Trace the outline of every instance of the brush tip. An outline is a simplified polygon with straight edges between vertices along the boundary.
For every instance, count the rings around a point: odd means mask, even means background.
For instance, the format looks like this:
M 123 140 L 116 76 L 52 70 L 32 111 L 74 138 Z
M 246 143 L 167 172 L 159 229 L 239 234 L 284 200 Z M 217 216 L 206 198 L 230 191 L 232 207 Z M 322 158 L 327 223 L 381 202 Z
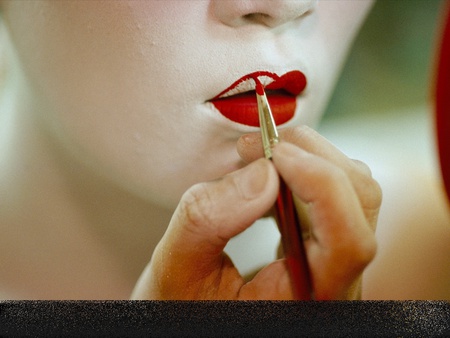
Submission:
M 263 94 L 264 96 L 264 88 L 260 81 L 255 81 L 256 83 L 255 90 L 257 94 L 262 96 Z

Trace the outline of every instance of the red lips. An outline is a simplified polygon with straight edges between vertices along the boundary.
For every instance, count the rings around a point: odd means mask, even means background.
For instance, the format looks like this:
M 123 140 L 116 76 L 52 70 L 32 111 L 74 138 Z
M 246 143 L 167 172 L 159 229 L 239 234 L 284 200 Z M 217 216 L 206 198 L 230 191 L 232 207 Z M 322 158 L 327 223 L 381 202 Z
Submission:
M 259 127 L 258 111 L 255 93 L 255 79 L 261 81 L 265 88 L 266 93 L 274 118 L 276 124 L 279 125 L 284 123 L 291 119 L 294 115 L 296 107 L 296 96 L 302 93 L 306 86 L 307 82 L 305 75 L 296 69 L 280 76 L 270 72 L 261 71 L 252 73 L 244 76 L 220 93 L 210 101 L 220 112 L 225 117 L 235 122 L 246 125 Z

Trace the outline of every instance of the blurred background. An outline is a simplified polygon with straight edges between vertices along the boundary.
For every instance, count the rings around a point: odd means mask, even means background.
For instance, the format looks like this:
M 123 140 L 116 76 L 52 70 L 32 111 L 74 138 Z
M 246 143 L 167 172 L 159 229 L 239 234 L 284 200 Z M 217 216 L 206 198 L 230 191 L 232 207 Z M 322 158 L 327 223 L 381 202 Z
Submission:
M 377 0 L 355 42 L 346 64 L 327 113 L 334 115 L 359 114 L 363 110 L 376 110 L 380 111 L 421 105 L 427 102 L 429 96 L 430 76 L 430 67 L 435 46 L 437 33 L 436 29 L 442 10 L 443 0 Z
M 375 176 L 383 175 L 387 168 L 378 173 L 377 169 L 389 164 L 398 169 L 412 163 L 419 169 L 432 170 L 436 166 L 432 109 L 432 92 L 435 51 L 445 0 L 377 0 L 354 44 L 319 129 L 323 134 L 350 156 L 364 161 L 371 166 Z

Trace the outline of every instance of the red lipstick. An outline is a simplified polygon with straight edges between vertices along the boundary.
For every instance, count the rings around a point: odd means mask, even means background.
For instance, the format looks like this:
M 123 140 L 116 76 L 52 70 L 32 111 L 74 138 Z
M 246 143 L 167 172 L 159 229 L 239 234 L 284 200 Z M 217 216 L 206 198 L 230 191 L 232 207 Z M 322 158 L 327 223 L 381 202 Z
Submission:
M 273 115 L 276 125 L 282 124 L 290 120 L 294 115 L 296 107 L 296 97 L 302 93 L 306 87 L 307 82 L 306 77 L 301 71 L 295 70 L 279 76 L 274 73 L 264 71 L 260 71 L 245 75 L 236 81 L 226 89 L 210 100 L 223 116 L 235 122 L 246 125 L 259 127 L 258 108 L 255 99 L 255 84 L 259 82 L 262 83 L 272 110 Z

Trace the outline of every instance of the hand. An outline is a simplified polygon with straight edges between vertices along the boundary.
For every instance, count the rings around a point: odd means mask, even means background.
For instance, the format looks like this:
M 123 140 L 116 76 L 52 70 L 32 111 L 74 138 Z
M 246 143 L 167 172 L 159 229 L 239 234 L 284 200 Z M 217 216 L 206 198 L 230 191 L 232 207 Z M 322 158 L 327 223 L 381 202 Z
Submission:
M 165 234 L 155 250 L 150 263 L 143 273 L 132 295 L 133 299 L 292 299 L 292 292 L 288 273 L 283 259 L 273 262 L 264 268 L 250 281 L 246 283 L 223 250 L 228 240 L 244 230 L 268 211 L 275 201 L 278 191 L 278 171 L 296 196 L 306 205 L 312 236 L 305 242 L 316 299 L 345 299 L 357 297 L 355 287 L 363 270 L 373 258 L 376 246 L 373 232 L 381 200 L 380 190 L 366 166 L 358 162 L 349 159 L 311 129 L 302 127 L 283 131 L 280 135 L 284 141 L 274 148 L 273 163 L 263 158 L 259 134 L 244 135 L 238 142 L 238 151 L 243 159 L 250 162 L 246 167 L 230 174 L 219 180 L 195 185 L 184 195 Z
M 361 273 L 375 255 L 376 245 L 374 234 L 381 201 L 381 190 L 377 182 L 372 178 L 370 169 L 362 162 L 350 159 L 323 137 L 307 126 L 280 130 L 280 137 L 284 142 L 279 144 L 274 150 L 273 161 L 282 176 L 300 202 L 302 231 L 305 235 L 305 245 L 313 281 L 316 299 L 354 299 L 360 297 Z M 260 136 L 256 133 L 242 136 L 238 143 L 238 152 L 247 163 L 263 156 Z

